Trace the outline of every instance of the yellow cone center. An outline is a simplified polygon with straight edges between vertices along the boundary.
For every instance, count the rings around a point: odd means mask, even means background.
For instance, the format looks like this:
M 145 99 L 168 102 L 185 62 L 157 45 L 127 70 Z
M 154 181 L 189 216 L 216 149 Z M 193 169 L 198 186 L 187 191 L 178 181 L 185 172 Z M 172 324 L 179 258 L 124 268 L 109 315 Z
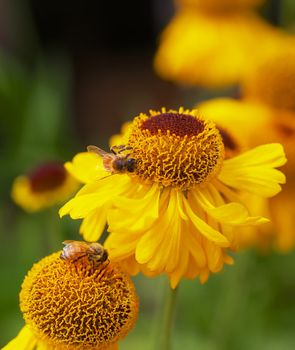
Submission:
M 195 111 L 183 111 L 182 108 L 179 112 L 173 111 L 150 112 L 150 115 L 141 114 L 134 120 L 132 129 L 129 136 L 128 145 L 132 147 L 132 152 L 131 157 L 136 160 L 136 168 L 135 173 L 143 182 L 150 183 L 158 183 L 164 186 L 169 186 L 187 189 L 195 185 L 204 183 L 218 174 L 224 155 L 224 149 L 221 136 L 213 122 L 204 119 Z
M 93 271 L 84 261 L 80 264 L 78 259 L 75 263 L 60 258 L 60 251 L 45 258 L 35 265 L 25 278 L 20 295 L 20 305 L 26 322 L 39 339 L 50 346 L 72 350 L 88 349 L 99 350 L 125 336 L 128 331 L 133 327 L 138 309 L 138 303 L 134 287 L 129 277 L 122 272 L 117 265 L 111 263 Z

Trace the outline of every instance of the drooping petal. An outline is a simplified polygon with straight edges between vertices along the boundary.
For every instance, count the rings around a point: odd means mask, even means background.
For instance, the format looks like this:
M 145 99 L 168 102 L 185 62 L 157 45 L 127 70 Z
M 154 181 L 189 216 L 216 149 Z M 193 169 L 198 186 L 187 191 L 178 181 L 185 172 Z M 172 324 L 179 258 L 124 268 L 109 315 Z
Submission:
M 187 240 L 187 245 L 189 253 L 191 258 L 194 262 L 198 269 L 201 269 L 205 267 L 207 263 L 207 259 L 204 251 L 203 244 L 202 245 L 203 238 L 197 231 L 193 226 L 192 224 L 188 226 L 188 233 L 189 233 L 186 238 Z
M 168 273 L 170 280 L 170 285 L 172 289 L 176 288 L 180 281 L 185 275 L 187 268 L 189 260 L 189 254 L 188 250 L 187 250 L 183 240 L 181 240 L 180 244 L 181 258 L 176 268 L 170 273 Z
M 179 223 L 176 206 L 176 196 L 173 189 L 172 191 L 166 190 L 165 196 L 161 200 L 161 210 L 159 218 L 152 228 L 145 233 L 140 240 L 136 248 L 136 260 L 140 263 L 147 263 L 148 268 L 151 270 L 159 270 L 163 271 L 168 262 L 170 253 L 170 242 L 174 239 L 173 234 L 178 235 L 174 232 L 179 230 Z M 177 226 L 175 227 L 175 222 Z
M 87 184 L 79 191 L 75 197 L 68 202 L 60 209 L 59 214 L 62 217 L 67 214 L 68 214 L 74 219 L 84 218 L 85 217 L 94 210 L 102 207 L 105 205 L 110 205 L 112 202 L 115 196 L 123 192 L 126 187 L 130 184 L 130 180 L 128 176 L 118 175 L 116 178 L 116 186 L 114 186 L 113 180 L 109 177 L 99 181 Z
M 145 185 L 143 192 L 141 188 L 143 185 L 136 185 L 135 183 L 134 188 L 139 187 L 139 193 L 132 193 L 130 197 L 127 194 L 123 196 L 116 196 L 114 199 L 115 207 L 111 209 L 108 215 L 109 231 L 113 232 L 133 232 L 146 230 L 153 225 L 154 221 L 159 217 L 159 204 L 160 190 L 156 183 L 151 186 Z
M 136 249 L 137 244 L 141 236 L 142 232 L 124 233 L 120 233 L 112 232 L 107 238 L 104 244 L 109 253 L 111 260 L 118 261 L 125 259 L 133 255 Z
M 257 194 L 263 197 L 269 197 L 273 196 L 279 192 L 281 188 L 280 184 L 285 183 L 285 175 L 278 170 L 273 168 L 285 165 L 286 159 L 283 148 L 280 144 L 273 143 L 265 145 L 259 146 L 240 155 L 224 161 L 224 165 L 218 177 L 223 183 L 233 188 L 240 190 L 244 190 L 248 192 Z
M 34 350 L 37 343 L 37 339 L 36 338 L 31 331 L 28 326 L 24 326 L 16 337 L 12 340 L 5 346 L 1 349 L 4 350 Z
M 85 241 L 92 242 L 98 241 L 105 228 L 107 219 L 107 212 L 110 206 L 109 205 L 105 205 L 101 207 L 101 208 L 93 210 L 90 214 L 85 217 L 80 227 L 80 233 L 83 237 Z
M 135 275 L 139 273 L 140 271 L 140 267 L 136 260 L 134 255 L 132 255 L 124 259 L 120 260 L 120 268 L 130 275 Z
M 255 223 L 260 224 L 269 221 L 266 219 L 258 216 L 254 217 L 251 217 L 246 207 L 240 203 L 233 202 L 216 206 L 209 200 L 211 194 L 208 189 L 204 188 L 205 189 L 197 189 L 190 191 L 190 200 L 193 200 L 197 202 L 207 214 L 217 221 L 224 224 L 233 225 L 246 225 L 250 223 L 254 224 Z
M 205 237 L 209 240 L 220 246 L 224 247 L 228 247 L 230 244 L 227 238 L 219 232 L 210 226 L 203 220 L 198 217 L 192 210 L 187 200 L 184 200 L 184 204 L 186 209 L 186 211 L 190 219 L 197 230 Z
M 207 241 L 204 242 L 205 250 L 208 263 L 208 267 L 210 271 L 211 272 L 215 273 L 219 271 L 222 268 L 223 264 L 223 254 L 222 249 L 212 242 L 211 242 L 207 240 Z

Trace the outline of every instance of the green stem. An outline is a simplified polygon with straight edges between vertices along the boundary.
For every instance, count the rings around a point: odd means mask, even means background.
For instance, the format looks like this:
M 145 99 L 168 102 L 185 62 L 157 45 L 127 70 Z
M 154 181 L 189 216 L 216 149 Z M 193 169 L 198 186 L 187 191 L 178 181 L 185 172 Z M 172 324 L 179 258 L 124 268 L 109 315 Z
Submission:
M 46 212 L 45 211 L 46 218 L 45 222 L 46 226 L 46 239 L 47 253 L 52 253 L 59 249 L 62 249 L 63 233 L 62 235 L 61 223 L 59 218 L 58 215 L 56 207 L 55 206 L 51 208 L 48 208 Z
M 174 318 L 174 316 L 176 301 L 177 292 L 178 288 L 172 289 L 171 289 L 169 285 L 165 294 L 164 306 L 164 310 L 163 315 L 161 327 L 160 326 L 161 331 L 159 339 L 159 341 L 157 349 L 166 350 L 171 350 L 171 336 Z

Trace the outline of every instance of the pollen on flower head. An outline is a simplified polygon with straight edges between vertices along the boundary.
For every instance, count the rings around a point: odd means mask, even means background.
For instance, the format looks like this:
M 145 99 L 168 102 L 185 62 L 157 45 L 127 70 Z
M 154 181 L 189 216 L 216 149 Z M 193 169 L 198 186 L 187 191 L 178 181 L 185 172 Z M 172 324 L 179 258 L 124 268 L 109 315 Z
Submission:
M 26 322 L 37 338 L 42 342 L 58 349 L 77 350 L 101 350 L 123 338 L 134 325 L 138 310 L 138 301 L 134 286 L 128 276 L 114 263 L 106 264 L 94 270 L 87 265 L 84 260 L 81 264 L 79 260 L 74 262 L 61 259 L 59 251 L 43 259 L 35 264 L 24 280 L 20 296 L 20 305 Z
M 195 110 L 191 111 L 181 109 L 177 111 L 163 109 L 159 112 L 151 111 L 150 115 L 142 114 L 135 118 L 129 137 L 128 144 L 132 149 L 131 157 L 136 160 L 136 168 L 135 173 L 143 182 L 150 183 L 156 182 L 164 186 L 169 186 L 187 189 L 196 184 L 202 184 L 218 174 L 224 157 L 224 149 L 221 136 L 214 123 L 201 117 Z

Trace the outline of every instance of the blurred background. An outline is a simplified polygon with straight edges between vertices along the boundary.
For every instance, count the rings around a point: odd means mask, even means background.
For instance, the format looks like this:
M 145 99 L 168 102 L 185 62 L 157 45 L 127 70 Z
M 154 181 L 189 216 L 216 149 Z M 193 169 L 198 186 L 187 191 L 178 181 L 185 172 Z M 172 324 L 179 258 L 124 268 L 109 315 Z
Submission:
M 10 194 L 13 181 L 19 175 L 27 172 L 41 162 L 53 160 L 67 161 L 91 143 L 107 149 L 109 136 L 119 132 L 121 124 L 137 115 L 150 109 L 187 107 L 192 108 L 196 102 L 236 91 L 234 86 L 208 89 L 165 81 L 156 74 L 152 64 L 159 41 L 160 34 L 175 13 L 175 4 L 170 0 L 110 1 L 0 0 L 0 154 L 1 168 L 0 227 L 1 243 L 0 266 L 0 346 L 4 345 L 17 334 L 23 324 L 18 304 L 18 295 L 23 278 L 33 264 L 47 254 L 61 248 L 61 242 L 65 239 L 80 239 L 78 235 L 79 223 L 68 218 L 59 219 L 57 212 L 59 206 L 29 214 L 13 203 Z M 276 253 L 266 254 L 253 248 L 235 255 L 235 265 L 210 278 L 207 284 L 201 286 L 198 280 L 181 282 L 173 336 L 174 348 L 219 350 L 224 349 L 290 350 L 295 348 L 295 255 L 293 251 L 283 254 Z M 138 275 L 135 279 L 141 301 L 141 309 L 137 326 L 121 344 L 121 350 L 146 349 L 156 349 L 157 325 L 154 321 L 160 318 L 165 278 L 148 279 Z M 291 0 L 273 1 L 265 3 L 259 10 L 261 16 L 274 25 L 295 33 L 295 2 Z

